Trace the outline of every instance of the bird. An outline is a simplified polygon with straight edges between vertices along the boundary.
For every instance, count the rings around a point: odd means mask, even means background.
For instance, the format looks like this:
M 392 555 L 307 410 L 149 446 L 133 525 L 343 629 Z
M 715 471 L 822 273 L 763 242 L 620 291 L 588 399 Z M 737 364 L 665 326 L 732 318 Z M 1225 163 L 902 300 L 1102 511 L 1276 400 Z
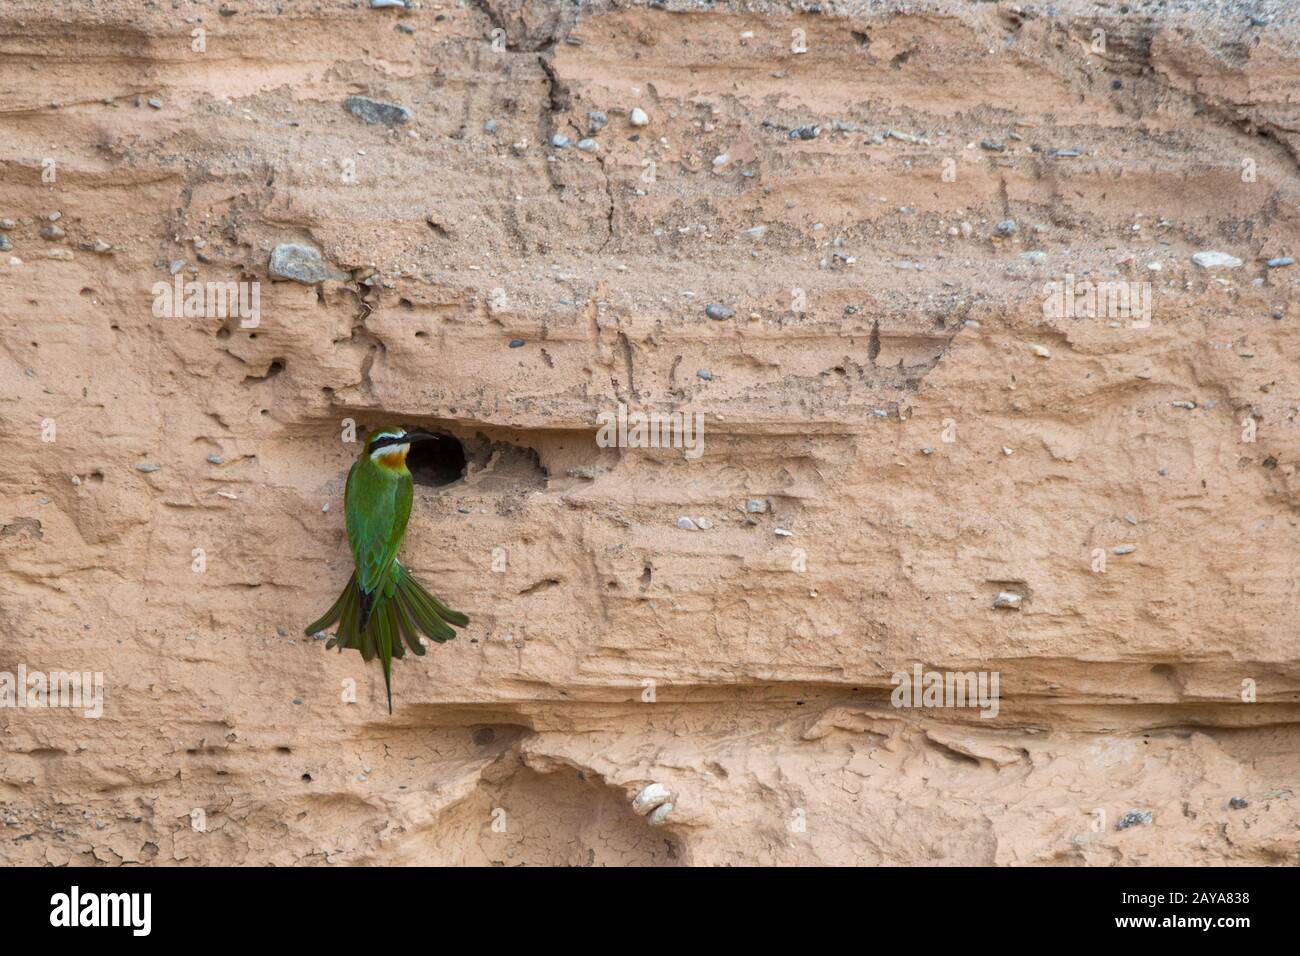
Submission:
M 398 559 L 412 506 L 413 480 L 405 462 L 412 443 L 442 438 L 426 431 L 384 426 L 370 435 L 349 471 L 345 489 L 346 530 L 355 568 L 340 596 L 324 615 L 304 629 L 307 636 L 318 634 L 337 622 L 338 628 L 325 647 L 358 650 L 366 663 L 378 656 L 382 663 L 390 716 L 393 711 L 391 659 L 405 657 L 403 643 L 418 656 L 426 654 L 419 633 L 440 644 L 457 636 L 452 626 L 463 628 L 470 622 L 465 614 L 452 610 L 422 587 Z

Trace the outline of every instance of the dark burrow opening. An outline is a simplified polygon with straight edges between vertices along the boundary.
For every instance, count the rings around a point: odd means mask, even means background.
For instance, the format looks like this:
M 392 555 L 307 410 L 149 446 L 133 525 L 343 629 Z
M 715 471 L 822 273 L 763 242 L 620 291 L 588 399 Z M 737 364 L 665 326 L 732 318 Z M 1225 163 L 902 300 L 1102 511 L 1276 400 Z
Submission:
M 443 487 L 464 478 L 467 460 L 464 448 L 460 440 L 446 433 L 435 433 L 435 439 L 412 442 L 406 463 L 415 484 L 430 487 Z

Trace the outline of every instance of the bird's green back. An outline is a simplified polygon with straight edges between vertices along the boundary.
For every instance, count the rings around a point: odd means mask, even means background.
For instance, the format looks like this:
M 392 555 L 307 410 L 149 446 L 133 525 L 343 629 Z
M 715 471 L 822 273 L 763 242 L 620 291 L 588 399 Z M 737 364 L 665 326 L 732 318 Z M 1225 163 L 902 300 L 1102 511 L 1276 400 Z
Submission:
M 377 592 L 389 579 L 389 572 L 402 544 L 412 505 L 412 479 L 404 464 L 399 471 L 377 464 L 363 450 L 362 455 L 351 467 L 345 489 L 345 507 L 347 532 L 362 591 Z
M 339 628 L 328 646 L 356 649 L 367 662 L 378 656 L 382 664 L 390 714 L 392 710 L 392 659 L 404 657 L 406 647 L 419 657 L 425 653 L 425 638 L 440 644 L 456 636 L 453 627 L 466 627 L 469 617 L 451 609 L 423 588 L 397 560 L 412 507 L 413 480 L 404 462 L 412 440 L 424 440 L 432 436 L 399 428 L 374 432 L 349 472 L 345 488 L 346 527 L 356 570 L 339 597 L 326 613 L 305 630 L 312 635 L 337 622 Z

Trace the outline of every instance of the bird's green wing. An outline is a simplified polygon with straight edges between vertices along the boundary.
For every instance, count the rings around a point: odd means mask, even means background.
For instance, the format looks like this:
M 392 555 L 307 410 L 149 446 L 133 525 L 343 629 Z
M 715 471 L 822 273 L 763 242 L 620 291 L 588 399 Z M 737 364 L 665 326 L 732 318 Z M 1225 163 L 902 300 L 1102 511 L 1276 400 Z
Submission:
M 390 570 L 402 543 L 412 504 L 412 481 L 408 478 L 393 479 L 373 471 L 366 462 L 357 462 L 349 474 L 345 498 L 346 520 L 349 542 L 353 554 L 361 590 L 374 594 L 387 582 Z

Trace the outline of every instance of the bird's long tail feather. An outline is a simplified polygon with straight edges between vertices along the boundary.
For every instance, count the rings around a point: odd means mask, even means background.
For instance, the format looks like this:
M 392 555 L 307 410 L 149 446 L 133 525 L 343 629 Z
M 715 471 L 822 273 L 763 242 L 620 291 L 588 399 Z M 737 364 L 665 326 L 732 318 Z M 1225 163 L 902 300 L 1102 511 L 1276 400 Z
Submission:
M 399 562 L 394 561 L 385 584 L 373 592 L 362 592 L 355 572 L 336 601 L 324 615 L 305 629 L 306 635 L 314 635 L 336 624 L 336 630 L 326 646 L 358 650 L 366 663 L 378 656 L 382 661 L 390 714 L 392 710 L 391 660 L 405 656 L 406 647 L 420 657 L 426 653 L 420 641 L 420 632 L 439 644 L 456 637 L 453 627 L 465 627 L 468 623 L 467 615 L 452 610 L 422 587 Z

